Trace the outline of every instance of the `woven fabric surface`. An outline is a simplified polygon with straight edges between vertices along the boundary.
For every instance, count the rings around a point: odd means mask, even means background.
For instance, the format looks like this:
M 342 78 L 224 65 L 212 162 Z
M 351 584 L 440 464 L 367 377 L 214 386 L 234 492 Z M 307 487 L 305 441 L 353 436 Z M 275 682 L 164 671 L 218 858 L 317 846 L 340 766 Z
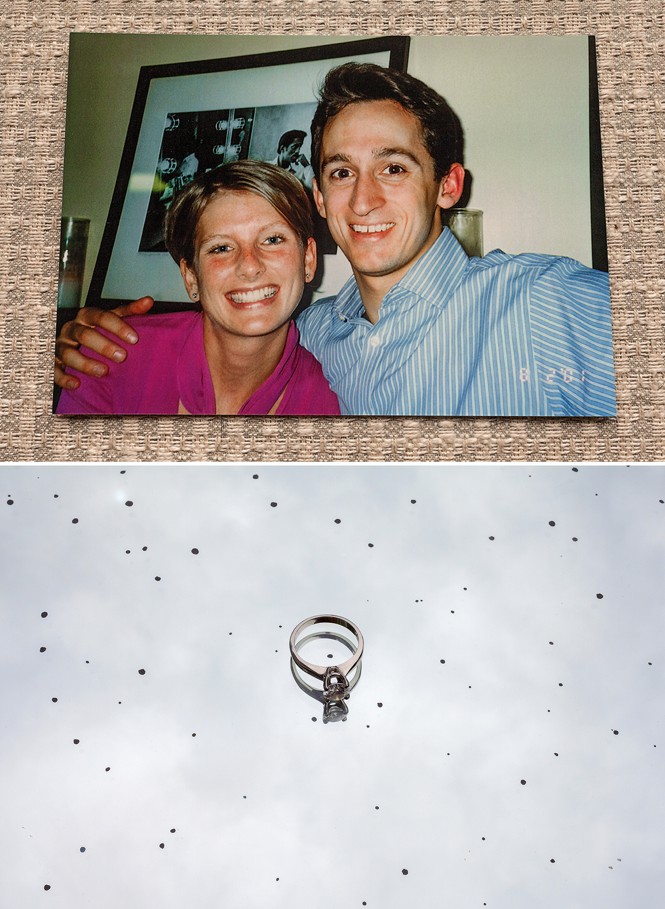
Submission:
M 665 454 L 665 71 L 665 12 L 661 1 L 489 0 L 270 0 L 228 0 L 219 4 L 188 0 L 10 0 L 0 18 L 0 90 L 3 114 L 0 129 L 3 167 L 0 218 L 0 461 L 251 461 L 628 460 L 661 460 Z M 617 420 L 471 419 L 435 418 L 57 418 L 51 415 L 52 359 L 56 303 L 68 40 L 70 31 L 208 34 L 336 34 L 362 37 L 384 34 L 596 34 L 618 405 Z

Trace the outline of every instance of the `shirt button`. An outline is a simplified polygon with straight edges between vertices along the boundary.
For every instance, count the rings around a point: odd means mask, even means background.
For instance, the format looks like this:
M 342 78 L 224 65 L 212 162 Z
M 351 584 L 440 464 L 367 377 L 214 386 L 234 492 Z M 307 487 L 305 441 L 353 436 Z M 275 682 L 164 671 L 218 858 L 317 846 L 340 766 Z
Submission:
M 368 344 L 373 348 L 375 348 L 379 346 L 381 342 L 379 337 L 376 335 L 372 335 L 369 339 Z

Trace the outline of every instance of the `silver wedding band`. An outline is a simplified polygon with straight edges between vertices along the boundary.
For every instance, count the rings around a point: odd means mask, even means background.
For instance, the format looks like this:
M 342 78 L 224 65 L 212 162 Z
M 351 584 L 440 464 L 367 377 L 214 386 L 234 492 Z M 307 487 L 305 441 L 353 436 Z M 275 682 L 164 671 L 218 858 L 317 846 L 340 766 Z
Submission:
M 347 679 L 349 674 L 361 659 L 364 647 L 364 640 L 359 628 L 351 621 L 343 617 L 325 614 L 313 616 L 302 621 L 294 629 L 290 637 L 290 650 L 293 661 L 299 669 L 322 682 L 330 678 L 331 674 Z M 299 654 L 300 636 L 303 631 L 311 625 L 326 624 L 339 625 L 345 628 L 355 636 L 357 643 L 356 649 L 350 658 L 335 666 L 323 666 L 311 663 L 303 659 Z

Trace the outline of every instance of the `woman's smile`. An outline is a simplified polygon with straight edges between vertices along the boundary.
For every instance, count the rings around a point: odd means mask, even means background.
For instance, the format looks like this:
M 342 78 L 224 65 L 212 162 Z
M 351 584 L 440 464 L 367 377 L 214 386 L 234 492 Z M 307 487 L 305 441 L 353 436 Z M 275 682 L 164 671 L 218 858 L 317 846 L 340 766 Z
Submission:
M 279 288 L 274 285 L 246 290 L 236 290 L 228 292 L 227 295 L 232 302 L 238 306 L 242 306 L 263 303 L 268 301 L 275 297 L 278 292 Z

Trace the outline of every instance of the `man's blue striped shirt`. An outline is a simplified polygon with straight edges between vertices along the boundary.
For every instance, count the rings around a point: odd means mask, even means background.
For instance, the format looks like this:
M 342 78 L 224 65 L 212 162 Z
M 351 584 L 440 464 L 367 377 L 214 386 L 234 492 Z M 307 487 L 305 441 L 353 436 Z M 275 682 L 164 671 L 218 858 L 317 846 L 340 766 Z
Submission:
M 447 229 L 384 298 L 376 325 L 363 318 L 364 311 L 355 279 L 350 279 L 337 296 L 318 301 L 302 313 L 298 321 L 302 343 L 317 357 L 331 386 L 339 398 L 343 413 L 386 415 L 549 416 L 614 416 L 616 411 L 608 276 L 568 258 L 534 254 L 509 255 L 497 249 L 482 258 L 468 258 L 451 232 Z

